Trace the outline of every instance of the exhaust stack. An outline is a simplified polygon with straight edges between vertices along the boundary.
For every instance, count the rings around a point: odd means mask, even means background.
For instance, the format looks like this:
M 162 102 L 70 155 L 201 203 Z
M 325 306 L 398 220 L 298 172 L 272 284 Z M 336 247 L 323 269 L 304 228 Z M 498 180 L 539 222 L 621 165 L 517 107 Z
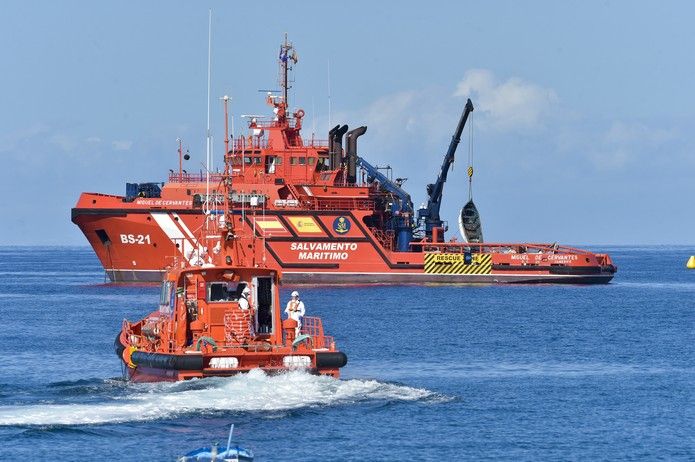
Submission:
M 347 132 L 349 126 L 345 125 L 342 126 L 338 125 L 329 131 L 329 168 L 332 170 L 339 168 L 341 165 L 343 156 L 342 139 L 343 135 Z
M 357 150 L 357 138 L 363 135 L 367 130 L 367 126 L 362 126 L 347 133 L 347 182 L 352 184 L 356 182 Z
M 335 133 L 339 130 L 340 126 L 341 125 L 337 125 L 331 129 L 328 134 L 329 149 L 328 168 L 330 169 L 334 169 L 333 163 L 334 151 L 335 151 L 334 144 L 334 137 Z

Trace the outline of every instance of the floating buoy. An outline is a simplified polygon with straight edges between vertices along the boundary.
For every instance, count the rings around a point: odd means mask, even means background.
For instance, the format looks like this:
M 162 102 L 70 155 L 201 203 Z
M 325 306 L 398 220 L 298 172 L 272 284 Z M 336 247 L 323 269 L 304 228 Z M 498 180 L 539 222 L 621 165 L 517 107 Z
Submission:
M 695 269 L 695 256 L 691 256 L 688 261 L 686 265 L 687 268 L 691 269 Z

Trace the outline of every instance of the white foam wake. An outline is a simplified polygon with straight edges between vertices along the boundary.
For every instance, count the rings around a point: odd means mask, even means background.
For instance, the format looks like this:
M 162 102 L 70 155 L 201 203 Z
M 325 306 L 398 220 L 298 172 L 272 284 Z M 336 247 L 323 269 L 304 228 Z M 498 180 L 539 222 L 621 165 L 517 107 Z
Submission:
M 370 400 L 411 401 L 426 399 L 436 395 L 432 391 L 369 380 L 336 380 L 329 377 L 315 376 L 299 372 L 269 376 L 258 370 L 243 375 L 229 378 L 218 378 L 180 383 L 129 385 L 127 389 L 130 393 L 106 403 L 86 404 L 60 404 L 9 406 L 0 407 L 0 425 L 68 425 L 95 424 L 162 419 L 185 413 L 212 411 L 281 411 L 309 407 L 338 405 Z

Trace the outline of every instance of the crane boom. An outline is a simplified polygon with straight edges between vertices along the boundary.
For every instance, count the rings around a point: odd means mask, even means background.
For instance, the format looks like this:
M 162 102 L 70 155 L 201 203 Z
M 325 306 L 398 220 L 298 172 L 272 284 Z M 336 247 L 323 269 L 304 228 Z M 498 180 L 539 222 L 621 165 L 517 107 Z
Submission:
M 449 169 L 454 160 L 456 150 L 460 140 L 462 132 L 466 124 L 469 115 L 474 109 L 472 102 L 468 99 L 442 164 L 440 173 L 435 183 L 427 185 L 428 202 L 426 208 L 419 209 L 418 220 L 424 220 L 425 228 L 425 234 L 428 239 L 432 237 L 432 229 L 435 227 L 441 227 L 443 223 L 439 215 L 444 185 L 446 181 Z

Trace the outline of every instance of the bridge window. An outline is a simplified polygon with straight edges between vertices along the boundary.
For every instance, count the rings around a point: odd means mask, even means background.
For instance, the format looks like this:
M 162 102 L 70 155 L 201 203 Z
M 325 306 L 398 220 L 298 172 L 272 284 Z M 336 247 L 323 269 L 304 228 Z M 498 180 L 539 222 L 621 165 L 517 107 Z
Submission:
M 212 282 L 208 283 L 207 298 L 207 302 L 220 302 L 235 301 L 241 296 L 241 292 L 246 285 L 245 282 L 238 283 L 234 282 Z
M 296 165 L 297 163 L 297 157 L 290 157 L 290 165 Z
M 314 165 L 316 161 L 316 158 L 312 157 L 309 157 L 308 160 L 308 165 Z
M 299 165 L 305 165 L 306 163 L 306 158 L 304 157 L 299 157 Z
M 170 313 L 174 306 L 174 298 L 175 294 L 172 290 L 174 284 L 170 281 L 166 281 L 162 283 L 160 291 L 160 296 L 159 311 L 162 313 Z

